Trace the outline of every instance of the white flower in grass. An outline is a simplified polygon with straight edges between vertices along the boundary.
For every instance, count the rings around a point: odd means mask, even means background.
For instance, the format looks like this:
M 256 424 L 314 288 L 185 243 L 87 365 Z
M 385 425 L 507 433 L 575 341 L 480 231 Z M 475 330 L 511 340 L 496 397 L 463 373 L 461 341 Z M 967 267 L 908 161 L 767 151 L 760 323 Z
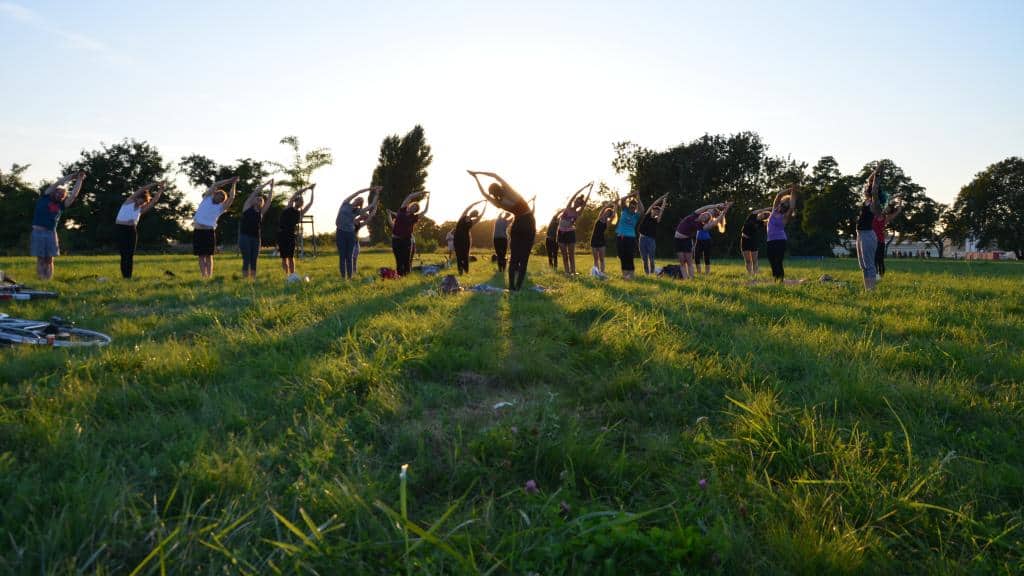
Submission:
M 400 479 L 403 481 L 406 480 L 407 476 L 407 472 L 409 465 L 404 463 L 401 467 L 400 475 Z

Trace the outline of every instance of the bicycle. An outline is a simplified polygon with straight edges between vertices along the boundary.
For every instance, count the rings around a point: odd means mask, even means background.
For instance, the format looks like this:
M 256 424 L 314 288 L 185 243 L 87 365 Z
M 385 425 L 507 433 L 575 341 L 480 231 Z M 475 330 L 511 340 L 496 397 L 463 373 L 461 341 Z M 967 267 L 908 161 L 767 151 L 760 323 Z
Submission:
M 0 271 L 0 301 L 8 301 L 15 300 L 20 301 L 36 299 L 45 299 L 56 298 L 60 295 L 56 292 L 33 289 L 17 283 L 14 279 L 5 276 Z
M 105 346 L 111 342 L 111 338 L 99 332 L 75 327 L 74 323 L 56 316 L 47 321 L 30 320 L 14 318 L 0 312 L 0 344 L 10 346 L 17 344 L 49 346 L 56 347 L 100 347 Z

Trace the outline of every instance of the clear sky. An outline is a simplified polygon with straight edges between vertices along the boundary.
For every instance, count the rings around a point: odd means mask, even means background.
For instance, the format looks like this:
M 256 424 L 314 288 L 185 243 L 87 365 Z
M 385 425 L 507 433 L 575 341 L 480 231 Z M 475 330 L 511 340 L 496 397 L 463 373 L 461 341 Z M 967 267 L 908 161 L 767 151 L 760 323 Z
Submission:
M 613 142 L 626 139 L 660 149 L 710 133 L 757 130 L 776 153 L 813 163 L 822 155 L 833 154 L 847 174 L 875 158 L 891 157 L 935 198 L 948 203 L 976 172 L 1007 156 L 1024 154 L 1024 2 L 624 2 L 476 2 L 179 1 L 169 2 L 0 0 L 0 166 L 31 163 L 30 179 L 50 178 L 82 150 L 129 137 L 150 141 L 170 160 L 198 152 L 225 163 L 241 157 L 287 160 L 280 136 L 297 134 L 305 147 L 328 146 L 336 156 L 335 165 L 320 171 L 316 213 L 327 230 L 342 195 L 368 184 L 382 138 L 422 123 L 435 154 L 428 185 L 435 195 L 430 216 L 450 220 L 479 195 L 464 169 L 495 170 L 526 195 L 538 194 L 540 221 L 582 183 L 602 179 L 623 186 L 610 167 Z

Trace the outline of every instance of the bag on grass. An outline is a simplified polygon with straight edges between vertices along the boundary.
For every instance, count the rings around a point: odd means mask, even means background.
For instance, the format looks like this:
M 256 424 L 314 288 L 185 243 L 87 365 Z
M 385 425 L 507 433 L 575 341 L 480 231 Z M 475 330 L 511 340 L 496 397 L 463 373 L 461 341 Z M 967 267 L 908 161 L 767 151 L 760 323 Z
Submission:
M 460 292 L 462 288 L 456 276 L 449 274 L 443 278 L 440 284 L 440 292 L 446 294 L 451 294 Z
M 397 279 L 398 275 L 396 270 L 385 267 L 379 268 L 379 273 L 382 279 Z
M 682 277 L 681 267 L 678 265 L 667 265 L 662 268 L 658 276 L 665 276 L 678 279 Z

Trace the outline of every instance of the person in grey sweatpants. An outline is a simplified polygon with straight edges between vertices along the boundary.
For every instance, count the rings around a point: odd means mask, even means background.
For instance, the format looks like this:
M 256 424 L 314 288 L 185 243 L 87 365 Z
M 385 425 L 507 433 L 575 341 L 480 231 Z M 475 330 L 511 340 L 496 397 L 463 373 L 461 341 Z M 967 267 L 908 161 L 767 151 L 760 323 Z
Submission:
M 873 220 L 882 213 L 879 201 L 878 167 L 869 176 L 864 188 L 864 201 L 861 205 L 857 223 L 856 244 L 859 265 L 863 273 L 865 290 L 873 290 L 877 281 L 876 275 L 875 258 L 878 242 L 877 236 L 873 228 Z

